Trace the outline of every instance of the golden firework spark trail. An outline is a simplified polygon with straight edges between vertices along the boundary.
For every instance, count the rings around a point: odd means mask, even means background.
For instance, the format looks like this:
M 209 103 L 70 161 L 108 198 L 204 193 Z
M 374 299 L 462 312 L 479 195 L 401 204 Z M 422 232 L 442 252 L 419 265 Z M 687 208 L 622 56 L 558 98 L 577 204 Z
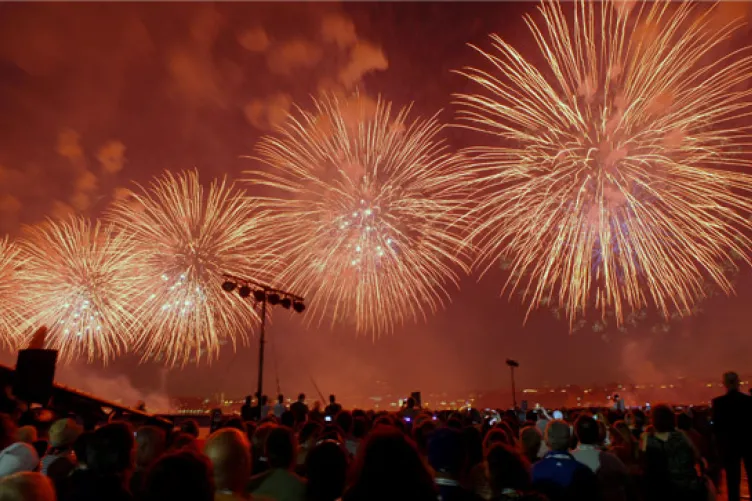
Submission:
M 27 326 L 34 328 L 44 325 L 48 327 L 47 346 L 60 351 L 60 360 L 68 362 L 83 356 L 90 362 L 101 361 L 105 363 L 124 352 L 132 340 L 131 335 L 135 320 L 130 311 L 130 302 L 134 294 L 139 271 L 133 239 L 114 231 L 112 227 L 80 218 L 72 218 L 62 221 L 51 221 L 28 229 L 27 237 L 21 241 L 22 250 L 28 257 L 22 265 L 22 286 L 31 302 L 30 306 L 31 314 Z
M 0 341 L 7 349 L 14 351 L 19 347 L 29 316 L 29 298 L 23 286 L 21 274 L 27 258 L 22 254 L 19 246 L 7 238 L 0 239 Z
M 457 281 L 455 269 L 464 267 L 461 254 L 462 234 L 458 211 L 464 197 L 463 168 L 459 157 L 448 152 L 438 136 L 444 128 L 434 119 L 411 119 L 407 107 L 394 114 L 390 103 L 380 100 L 375 103 L 357 95 L 349 99 L 331 96 L 315 101 L 313 111 L 298 110 L 275 135 L 261 139 L 256 154 L 269 169 L 249 172 L 249 181 L 279 190 L 274 196 L 262 197 L 258 201 L 267 214 L 259 228 L 263 240 L 278 249 L 278 258 L 270 265 L 286 288 L 304 294 L 310 306 L 309 320 L 320 324 L 328 317 L 333 325 L 342 322 L 353 324 L 357 333 L 371 334 L 374 338 L 409 320 L 417 321 L 441 307 L 448 298 L 446 286 Z
M 253 206 L 241 191 L 224 181 L 215 181 L 205 191 L 195 171 L 174 175 L 168 172 L 153 182 L 150 189 L 143 188 L 130 198 L 115 203 L 110 215 L 113 222 L 136 240 L 142 263 L 141 279 L 137 285 L 139 291 L 135 311 L 141 321 L 138 346 L 144 358 L 163 360 L 168 366 L 185 365 L 190 362 L 212 361 L 218 356 L 221 345 L 229 341 L 235 348 L 238 341 L 247 342 L 249 328 L 257 321 L 257 316 L 250 303 L 221 289 L 223 272 L 246 277 L 252 264 L 250 256 L 255 252 L 253 233 L 256 225 Z
M 594 306 L 602 315 L 613 310 L 620 324 L 626 313 L 654 304 L 666 317 L 674 310 L 686 315 L 703 295 L 703 281 L 715 282 L 726 294 L 733 290 L 723 268 L 740 257 L 749 262 L 752 177 L 749 173 L 752 140 L 751 94 L 752 60 L 750 47 L 729 52 L 724 45 L 742 24 L 734 21 L 718 27 L 714 7 L 690 2 L 578 2 L 567 4 L 567 15 L 558 1 L 544 1 L 538 9 L 543 21 L 525 20 L 540 52 L 528 59 L 497 35 L 491 35 L 493 51 L 476 50 L 486 59 L 487 69 L 467 68 L 459 72 L 480 86 L 478 93 L 458 96 L 461 124 L 485 134 L 486 144 L 468 150 L 476 183 L 473 238 L 486 271 L 499 257 L 511 260 L 511 276 L 504 289 L 519 290 L 532 309 L 547 302 L 564 309 L 571 322 Z

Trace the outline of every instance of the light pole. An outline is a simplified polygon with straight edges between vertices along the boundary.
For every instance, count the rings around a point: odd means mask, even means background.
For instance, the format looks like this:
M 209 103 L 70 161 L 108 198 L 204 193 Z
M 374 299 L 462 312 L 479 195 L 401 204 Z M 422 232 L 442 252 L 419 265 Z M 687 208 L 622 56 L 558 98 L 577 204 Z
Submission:
M 279 305 L 286 309 L 292 308 L 296 313 L 301 313 L 305 310 L 304 298 L 293 294 L 250 279 L 245 279 L 226 274 L 222 287 L 226 292 L 231 293 L 237 289 L 239 296 L 244 299 L 253 295 L 254 300 L 261 303 L 261 318 L 259 342 L 257 393 L 259 409 L 261 405 L 261 398 L 263 394 L 263 379 L 265 344 L 265 328 L 267 313 L 267 303 L 272 306 Z
M 517 407 L 516 395 L 515 384 L 515 369 L 519 367 L 519 363 L 516 361 L 511 359 L 507 359 L 506 364 L 510 367 L 511 377 L 511 383 L 513 402 L 513 408 L 516 409 Z

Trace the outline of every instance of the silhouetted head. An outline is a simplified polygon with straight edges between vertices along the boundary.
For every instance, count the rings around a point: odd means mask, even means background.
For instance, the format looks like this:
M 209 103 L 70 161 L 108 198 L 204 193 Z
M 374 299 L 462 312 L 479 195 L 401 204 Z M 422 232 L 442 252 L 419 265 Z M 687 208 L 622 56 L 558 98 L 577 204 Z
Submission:
M 265 450 L 269 465 L 272 468 L 289 469 L 293 467 L 293 462 L 296 457 L 297 451 L 297 442 L 291 429 L 283 426 L 276 426 L 269 434 L 267 438 Z
M 182 501 L 212 501 L 214 497 L 214 483 L 212 465 L 207 457 L 193 450 L 185 449 L 161 456 L 149 469 L 144 480 L 143 501 L 163 501 L 169 499 L 178 499 Z
M 562 420 L 554 420 L 549 422 L 546 429 L 546 442 L 550 450 L 555 451 L 564 451 L 568 450 L 571 437 L 571 433 L 569 424 Z
M 671 432 L 675 430 L 676 419 L 675 414 L 671 407 L 665 404 L 658 404 L 653 407 L 652 411 L 651 420 L 656 432 L 663 433 Z
M 138 429 L 136 433 L 136 467 L 144 469 L 151 465 L 159 456 L 163 454 L 166 448 L 166 434 L 162 429 L 152 426 L 145 426 Z
M 578 442 L 585 445 L 597 445 L 600 441 L 600 433 L 598 423 L 593 417 L 587 414 L 583 414 L 576 419 L 575 426 L 575 432 Z
M 279 404 L 283 404 L 284 400 L 284 396 L 281 394 L 279 394 L 277 398 L 277 400 Z
M 522 490 L 527 490 L 530 486 L 531 482 L 530 471 L 530 466 L 526 458 L 521 455 L 519 451 L 506 444 L 497 443 L 490 448 L 487 459 L 489 479 L 491 484 L 492 490 L 495 495 L 501 494 L 505 489 Z
M 95 431 L 87 448 L 87 463 L 90 470 L 97 474 L 105 476 L 122 475 L 133 469 L 134 459 L 134 438 L 132 428 L 126 423 L 119 422 L 105 425 Z
M 336 402 L 336 398 L 335 395 L 331 394 L 330 396 L 329 394 L 329 400 L 330 404 L 334 404 Z
M 738 374 L 734 372 L 730 371 L 723 374 L 723 383 L 726 389 L 730 391 L 733 390 L 739 390 L 740 382 Z
M 393 426 L 377 426 L 360 446 L 353 471 L 353 480 L 350 489 L 353 499 L 374 500 L 393 499 L 396 493 L 400 493 L 400 499 L 410 499 L 414 501 L 436 500 L 436 493 L 432 478 L 412 441 Z
M 183 421 L 180 426 L 180 432 L 188 434 L 196 438 L 199 436 L 200 431 L 198 423 L 192 419 L 188 419 L 190 420 Z
M 341 498 L 345 485 L 348 463 L 346 454 L 341 445 L 333 441 L 326 440 L 316 445 L 306 456 L 307 497 L 308 501 L 333 501 Z
M 307 396 L 303 393 L 300 393 L 298 397 L 298 401 L 301 402 L 301 403 L 305 401 L 306 397 Z
M 213 433 L 206 441 L 205 453 L 211 462 L 213 467 L 215 488 L 219 490 L 228 490 L 235 493 L 244 491 L 247 483 L 250 478 L 252 465 L 250 447 L 246 435 L 234 428 L 224 428 Z
M 538 456 L 543 438 L 541 433 L 537 426 L 529 426 L 522 429 L 520 433 L 520 447 L 524 456 L 530 461 L 535 461 Z M 490 447 L 487 453 L 490 452 Z

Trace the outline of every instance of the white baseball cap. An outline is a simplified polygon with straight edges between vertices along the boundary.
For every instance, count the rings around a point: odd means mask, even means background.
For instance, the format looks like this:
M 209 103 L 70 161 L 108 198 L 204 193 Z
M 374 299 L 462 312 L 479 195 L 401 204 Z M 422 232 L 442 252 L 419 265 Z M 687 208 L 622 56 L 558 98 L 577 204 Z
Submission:
M 40 460 L 36 451 L 31 445 L 21 442 L 17 442 L 0 451 L 0 478 L 19 472 L 30 472 L 34 471 L 38 468 Z

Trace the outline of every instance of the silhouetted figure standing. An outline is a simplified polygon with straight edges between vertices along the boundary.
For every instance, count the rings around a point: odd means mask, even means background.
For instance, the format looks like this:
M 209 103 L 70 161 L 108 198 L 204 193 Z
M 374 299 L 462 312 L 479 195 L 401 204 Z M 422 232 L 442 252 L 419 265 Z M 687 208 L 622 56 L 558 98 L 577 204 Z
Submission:
M 342 410 L 342 406 L 336 402 L 336 398 L 335 395 L 329 395 L 329 404 L 325 410 L 325 416 L 335 417 Z
M 713 428 L 726 477 L 728 501 L 740 501 L 741 465 L 743 460 L 747 475 L 750 491 L 752 491 L 752 439 L 752 397 L 739 391 L 739 376 L 733 372 L 726 372 L 723 377 L 723 383 L 727 390 L 726 394 L 712 400 Z
M 254 419 L 254 413 L 252 403 L 252 399 L 250 395 L 246 396 L 244 405 L 241 408 L 241 418 L 245 421 L 250 421 Z
M 305 422 L 309 411 L 308 407 L 305 403 L 306 395 L 302 393 L 298 396 L 298 400 L 290 406 L 290 410 L 293 414 L 295 418 L 295 422 L 299 424 Z

